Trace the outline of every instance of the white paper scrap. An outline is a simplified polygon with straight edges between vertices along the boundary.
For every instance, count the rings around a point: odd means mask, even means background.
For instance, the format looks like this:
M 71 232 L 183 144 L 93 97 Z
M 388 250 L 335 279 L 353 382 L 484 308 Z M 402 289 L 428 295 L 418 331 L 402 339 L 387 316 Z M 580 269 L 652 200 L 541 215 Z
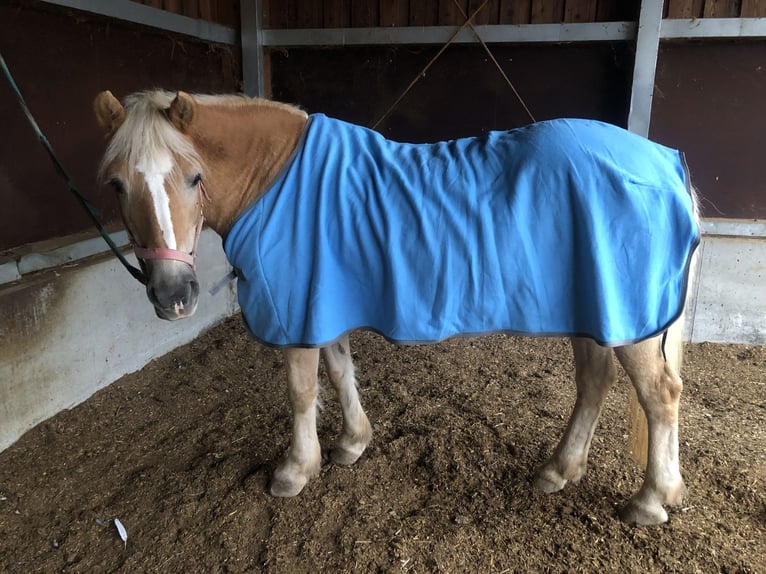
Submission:
M 126 548 L 127 542 L 128 537 L 126 529 L 122 523 L 118 518 L 114 518 L 114 524 L 118 531 L 119 535 L 121 539 L 124 543 Z

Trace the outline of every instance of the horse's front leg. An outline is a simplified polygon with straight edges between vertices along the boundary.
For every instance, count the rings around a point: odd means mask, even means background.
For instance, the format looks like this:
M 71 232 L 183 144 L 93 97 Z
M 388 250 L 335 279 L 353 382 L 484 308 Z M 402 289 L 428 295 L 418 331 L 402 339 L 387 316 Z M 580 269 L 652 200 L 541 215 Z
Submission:
M 321 462 L 321 451 L 316 428 L 316 416 L 318 392 L 318 371 L 319 349 L 284 349 L 286 365 L 289 398 L 292 410 L 293 422 L 291 445 L 285 460 L 276 468 L 270 487 L 271 494 L 275 496 L 295 496 L 301 491 L 309 479 L 319 473 Z
M 351 465 L 361 456 L 371 439 L 372 431 L 371 426 L 360 402 L 350 349 L 348 336 L 342 338 L 339 342 L 322 349 L 322 354 L 330 378 L 336 389 L 342 411 L 343 421 L 342 432 L 332 452 L 331 457 L 334 463 L 342 465 Z

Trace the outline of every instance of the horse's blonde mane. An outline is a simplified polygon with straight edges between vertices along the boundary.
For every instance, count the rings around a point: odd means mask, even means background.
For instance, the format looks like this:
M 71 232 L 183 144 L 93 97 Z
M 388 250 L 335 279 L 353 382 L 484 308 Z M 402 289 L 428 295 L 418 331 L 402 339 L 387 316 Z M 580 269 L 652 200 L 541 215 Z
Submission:
M 152 90 L 133 94 L 124 99 L 126 118 L 122 125 L 114 134 L 106 150 L 99 169 L 99 178 L 103 180 L 112 176 L 105 172 L 113 162 L 119 159 L 125 161 L 131 170 L 142 164 L 169 152 L 182 158 L 196 168 L 201 168 L 202 161 L 191 142 L 169 122 L 165 114 L 176 94 L 162 90 Z M 246 106 L 251 105 L 276 108 L 305 116 L 305 112 L 297 107 L 264 99 L 255 99 L 240 95 L 216 95 L 194 94 L 193 99 L 201 105 Z
M 193 166 L 200 167 L 202 162 L 190 141 L 169 122 L 164 113 L 176 94 L 159 90 L 135 93 L 127 97 L 124 102 L 126 113 L 125 121 L 114 134 L 106 150 L 99 169 L 99 179 L 105 179 L 112 176 L 105 171 L 116 159 L 124 160 L 131 171 L 138 166 L 169 152 L 183 158 Z

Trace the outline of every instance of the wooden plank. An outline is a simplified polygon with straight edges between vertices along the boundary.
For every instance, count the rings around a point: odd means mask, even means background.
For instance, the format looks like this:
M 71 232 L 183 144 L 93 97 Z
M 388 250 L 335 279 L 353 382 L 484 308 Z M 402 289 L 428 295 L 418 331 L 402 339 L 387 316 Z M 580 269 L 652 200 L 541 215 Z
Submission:
M 162 0 L 142 0 L 141 4 L 142 3 L 148 6 L 156 8 L 162 8 Z
M 479 25 L 494 25 L 499 24 L 500 0 L 488 0 L 486 4 L 476 16 L 473 21 L 474 24 Z M 469 0 L 468 5 L 468 10 L 467 14 L 470 16 L 478 9 L 482 6 L 484 0 Z
M 210 22 L 214 22 L 214 8 L 212 0 L 198 0 L 199 12 L 199 18 Z
M 182 14 L 182 0 L 163 0 L 163 9 L 170 12 L 177 14 Z
M 596 22 L 596 16 L 597 0 L 566 0 L 564 15 L 564 22 Z
M 454 0 L 439 0 L 438 9 L 438 25 L 462 25 L 466 19 L 463 14 L 467 13 L 467 0 L 457 0 L 457 5 Z
M 409 0 L 379 0 L 380 22 L 380 26 L 384 27 L 397 26 L 407 26 L 409 22 Z
M 240 25 L 240 10 L 239 5 L 231 0 L 214 0 L 214 15 L 215 21 L 223 25 L 238 29 Z M 262 0 L 267 4 L 268 0 Z
M 379 3 L 374 1 L 364 0 L 351 0 L 351 27 L 379 27 Z
M 262 0 L 261 7 L 262 16 L 261 19 L 261 24 L 263 29 L 267 29 L 272 28 L 272 21 L 271 10 L 272 6 L 270 0 Z
M 350 0 L 325 0 L 323 16 L 324 28 L 341 28 L 350 27 L 351 23 L 351 17 Z
M 563 21 L 565 0 L 532 0 L 531 11 L 531 24 L 550 23 L 560 23 Z
M 741 0 L 705 0 L 704 12 L 703 16 L 706 18 L 722 18 L 739 17 L 741 5 Z
M 667 0 L 668 10 L 666 17 L 670 19 L 684 19 L 699 18 L 703 17 L 705 0 Z
M 599 0 L 597 6 L 596 21 L 619 21 L 615 16 L 615 4 L 614 0 Z M 668 0 L 665 0 L 666 5 Z
M 424 1 L 418 0 L 411 0 L 409 10 L 409 26 L 435 26 L 438 21 L 438 3 L 434 0 L 428 0 Z
M 289 20 L 289 3 L 283 0 L 262 0 L 263 4 L 268 4 L 268 20 L 264 23 L 264 27 L 275 29 L 284 29 L 288 28 Z
M 296 0 L 295 28 L 321 28 L 323 23 L 323 3 L 316 0 Z
M 640 2 L 634 0 L 629 2 L 622 0 L 597 0 L 596 21 L 601 22 L 630 21 L 637 21 L 639 14 Z M 665 7 L 667 7 L 667 2 L 673 0 L 666 0 Z
M 182 12 L 185 16 L 197 19 L 199 16 L 199 5 L 198 0 L 183 0 L 183 5 Z
M 766 0 L 742 0 L 741 14 L 740 17 L 745 18 L 759 18 L 766 17 Z
M 513 24 L 517 25 L 524 24 L 529 24 L 531 21 L 531 0 L 501 0 L 500 6 L 499 21 L 500 24 Z

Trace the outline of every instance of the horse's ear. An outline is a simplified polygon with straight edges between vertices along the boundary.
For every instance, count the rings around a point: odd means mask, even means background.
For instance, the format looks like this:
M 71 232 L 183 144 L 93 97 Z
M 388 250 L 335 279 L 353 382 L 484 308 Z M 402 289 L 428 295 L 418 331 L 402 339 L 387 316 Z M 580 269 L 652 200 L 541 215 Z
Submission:
M 108 135 L 112 134 L 121 126 L 125 119 L 125 110 L 123 106 L 111 92 L 107 90 L 98 94 L 94 101 L 93 105 L 96 118 L 100 126 L 106 131 Z
M 181 132 L 185 132 L 192 121 L 194 114 L 195 104 L 193 98 L 188 94 L 182 91 L 179 91 L 167 111 L 167 117 L 176 128 Z

